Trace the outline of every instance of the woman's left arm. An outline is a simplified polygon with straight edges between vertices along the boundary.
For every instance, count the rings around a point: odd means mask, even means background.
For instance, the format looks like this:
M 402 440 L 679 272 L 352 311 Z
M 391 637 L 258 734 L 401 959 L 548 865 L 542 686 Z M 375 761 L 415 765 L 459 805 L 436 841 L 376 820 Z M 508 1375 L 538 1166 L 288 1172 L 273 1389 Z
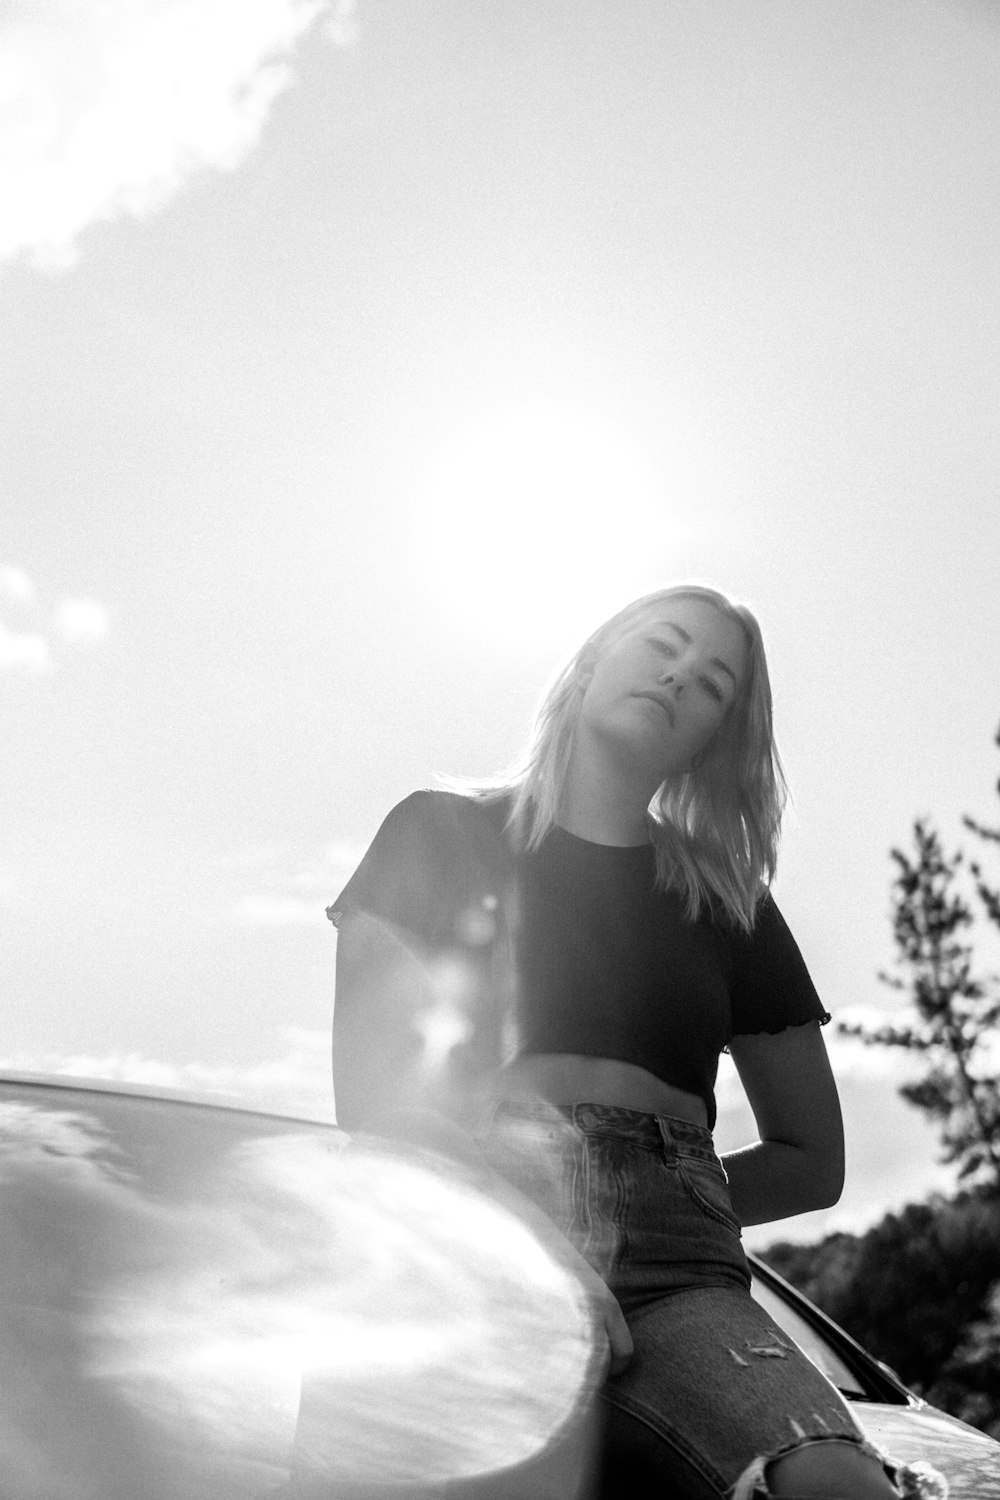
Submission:
M 818 1023 L 808 1022 L 778 1032 L 734 1036 L 729 1047 L 760 1132 L 760 1140 L 723 1157 L 735 1213 L 745 1227 L 832 1205 L 840 1198 L 844 1178 L 844 1145 L 842 1120 L 837 1090 Z

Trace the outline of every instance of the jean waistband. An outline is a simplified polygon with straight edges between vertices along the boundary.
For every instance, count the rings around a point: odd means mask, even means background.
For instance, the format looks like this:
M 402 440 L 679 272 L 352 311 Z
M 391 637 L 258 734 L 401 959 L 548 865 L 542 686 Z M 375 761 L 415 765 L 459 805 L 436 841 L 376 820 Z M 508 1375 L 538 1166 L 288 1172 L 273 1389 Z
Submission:
M 624 1107 L 585 1102 L 563 1105 L 555 1105 L 542 1100 L 535 1101 L 516 1099 L 500 1100 L 493 1112 L 496 1118 L 511 1117 L 541 1121 L 566 1120 L 584 1133 L 610 1134 L 656 1150 L 665 1142 L 696 1147 L 714 1154 L 714 1144 L 712 1134 L 708 1127 L 673 1116 L 653 1114 Z

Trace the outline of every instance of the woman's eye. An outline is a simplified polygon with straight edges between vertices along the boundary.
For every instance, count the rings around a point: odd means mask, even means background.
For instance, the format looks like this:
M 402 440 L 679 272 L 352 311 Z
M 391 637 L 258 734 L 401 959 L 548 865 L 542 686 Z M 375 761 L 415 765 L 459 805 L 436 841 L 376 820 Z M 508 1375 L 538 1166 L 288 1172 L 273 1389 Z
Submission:
M 712 679 L 702 679 L 703 686 L 717 702 L 723 701 L 723 693 L 717 684 Z
M 651 638 L 651 644 L 659 653 L 667 656 L 673 658 L 677 656 L 677 650 L 674 645 L 658 638 Z

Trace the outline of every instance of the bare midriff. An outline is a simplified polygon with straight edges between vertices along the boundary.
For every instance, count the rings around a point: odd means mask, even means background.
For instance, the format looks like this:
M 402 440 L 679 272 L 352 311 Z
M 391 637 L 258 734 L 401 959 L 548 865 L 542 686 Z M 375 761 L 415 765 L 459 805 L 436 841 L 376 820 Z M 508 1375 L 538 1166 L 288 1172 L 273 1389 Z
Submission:
M 510 1099 L 539 1098 L 556 1105 L 590 1103 L 616 1106 L 654 1114 L 670 1116 L 705 1126 L 708 1120 L 707 1106 L 701 1097 L 670 1085 L 641 1067 L 618 1060 L 573 1054 L 538 1054 L 522 1057 L 505 1069 L 500 1078 L 500 1096 Z

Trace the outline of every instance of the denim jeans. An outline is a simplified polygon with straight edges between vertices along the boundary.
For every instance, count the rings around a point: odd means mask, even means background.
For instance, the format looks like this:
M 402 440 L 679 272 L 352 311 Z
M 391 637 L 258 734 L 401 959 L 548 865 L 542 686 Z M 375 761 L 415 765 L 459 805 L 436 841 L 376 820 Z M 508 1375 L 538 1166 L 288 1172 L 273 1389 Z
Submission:
M 681 1120 L 596 1104 L 564 1106 L 505 1101 L 496 1109 L 480 1139 L 493 1167 L 545 1212 L 613 1289 L 629 1325 L 636 1350 L 625 1372 L 606 1381 L 600 1395 L 605 1428 L 604 1463 L 611 1475 L 629 1476 L 621 1494 L 682 1495 L 697 1500 L 765 1492 L 762 1463 L 806 1442 L 836 1440 L 865 1443 L 841 1395 L 750 1296 L 750 1276 L 723 1169 L 707 1129 Z

